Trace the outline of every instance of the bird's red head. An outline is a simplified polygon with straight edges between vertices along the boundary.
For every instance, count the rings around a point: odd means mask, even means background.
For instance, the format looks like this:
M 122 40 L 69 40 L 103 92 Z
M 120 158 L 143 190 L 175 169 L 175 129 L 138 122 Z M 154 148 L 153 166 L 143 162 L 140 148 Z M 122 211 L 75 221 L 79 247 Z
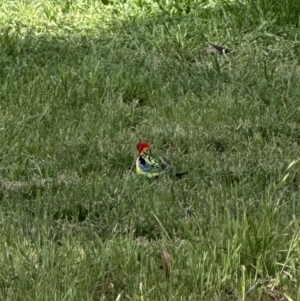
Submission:
M 136 147 L 137 147 L 137 150 L 138 154 L 142 153 L 145 149 L 149 149 L 150 147 L 150 145 L 148 143 L 144 142 L 139 142 Z

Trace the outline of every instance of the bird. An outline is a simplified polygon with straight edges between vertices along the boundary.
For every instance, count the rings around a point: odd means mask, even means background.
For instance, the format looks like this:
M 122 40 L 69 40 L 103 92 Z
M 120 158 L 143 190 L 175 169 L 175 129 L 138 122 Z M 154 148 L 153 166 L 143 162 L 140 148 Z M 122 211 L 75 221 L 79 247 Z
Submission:
M 227 54 L 231 51 L 230 50 L 221 46 L 215 44 L 209 43 L 210 46 L 209 46 L 205 48 L 207 53 L 212 53 L 210 54 L 217 53 L 221 55 L 223 54 Z
M 153 155 L 150 145 L 146 142 L 139 141 L 136 146 L 137 150 L 136 165 L 136 171 L 138 175 L 143 175 L 149 178 L 155 178 L 164 173 L 167 174 L 172 175 L 176 177 L 180 177 L 188 173 L 186 172 L 174 172 L 170 165 L 166 163 L 164 159 Z

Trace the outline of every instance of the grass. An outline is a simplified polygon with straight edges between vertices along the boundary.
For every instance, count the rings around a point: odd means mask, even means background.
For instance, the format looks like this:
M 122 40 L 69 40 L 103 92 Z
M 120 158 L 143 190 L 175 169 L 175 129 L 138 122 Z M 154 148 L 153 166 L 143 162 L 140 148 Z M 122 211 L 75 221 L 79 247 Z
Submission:
M 270 300 L 299 300 L 300 271 L 299 200 L 300 195 L 299 172 L 300 143 L 299 92 L 299 6 L 289 1 L 268 6 L 265 1 L 212 1 L 110 2 L 105 5 L 97 1 L 24 1 L 3 1 L 0 11 L 0 159 L 0 221 L 1 225 L 0 240 L 0 300 Z M 150 142 L 155 151 L 169 158 L 178 168 L 189 171 L 188 176 L 178 181 L 164 177 L 154 181 L 136 176 L 133 170 L 135 147 L 140 138 Z M 207 54 L 204 49 L 209 41 L 231 48 L 231 53 L 223 56 Z M 166 265 L 161 254 L 171 254 L 170 280 L 165 280 Z

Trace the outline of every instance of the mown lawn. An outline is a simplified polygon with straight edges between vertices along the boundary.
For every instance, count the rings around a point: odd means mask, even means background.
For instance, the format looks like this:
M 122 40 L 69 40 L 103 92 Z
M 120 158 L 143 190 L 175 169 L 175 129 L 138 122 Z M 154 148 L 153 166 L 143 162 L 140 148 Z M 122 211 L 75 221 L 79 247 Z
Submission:
M 251 1 L 145 1 L 109 2 L 75 0 L 63 1 L 7 1 L 0 3 L 0 242 L 0 300 L 150 300 L 300 300 L 300 237 L 299 233 L 300 191 L 300 65 L 300 35 L 299 24 L 300 8 L 297 2 Z M 149 142 L 155 152 L 166 157 L 180 170 L 188 170 L 189 174 L 179 181 L 165 176 L 153 181 L 137 176 L 134 171 L 135 146 L 140 139 Z M 205 49 L 212 42 L 231 49 L 229 54 L 208 54 Z

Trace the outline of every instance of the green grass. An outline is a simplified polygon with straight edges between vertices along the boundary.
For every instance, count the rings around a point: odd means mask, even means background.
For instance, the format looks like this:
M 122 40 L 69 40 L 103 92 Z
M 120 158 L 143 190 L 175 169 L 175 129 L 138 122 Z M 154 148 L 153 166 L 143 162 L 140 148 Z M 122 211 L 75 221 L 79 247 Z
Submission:
M 299 172 L 300 116 L 299 4 L 289 1 L 161 1 L 111 2 L 105 5 L 98 1 L 4 1 L 0 6 L 0 221 L 0 300 L 7 300 L 217 300 L 300 300 Z M 136 143 L 141 139 L 149 142 L 155 151 L 169 158 L 178 168 L 190 171 L 187 176 L 178 181 L 165 177 L 152 181 L 135 175 L 133 168 Z M 206 54 L 205 49 L 208 42 L 224 45 L 233 51 L 224 56 Z M 166 282 L 161 255 L 164 250 L 171 253 L 171 278 Z

